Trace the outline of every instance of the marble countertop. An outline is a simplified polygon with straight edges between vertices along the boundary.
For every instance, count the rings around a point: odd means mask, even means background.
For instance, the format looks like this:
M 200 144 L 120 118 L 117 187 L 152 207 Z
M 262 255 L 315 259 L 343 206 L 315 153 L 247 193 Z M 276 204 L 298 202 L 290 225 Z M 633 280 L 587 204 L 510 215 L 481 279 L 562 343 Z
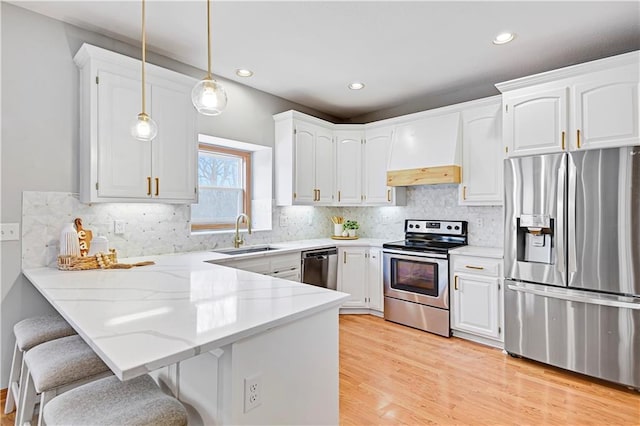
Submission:
M 452 255 L 463 255 L 483 257 L 490 258 L 503 259 L 503 248 L 495 247 L 487 247 L 475 246 L 467 245 L 450 250 L 449 253 Z
M 232 256 L 206 252 L 189 253 L 120 259 L 123 264 L 152 259 L 157 264 L 131 269 L 72 271 L 62 271 L 52 268 L 35 268 L 22 270 L 24 274 L 52 305 L 76 330 L 120 379 L 125 380 L 223 346 L 267 330 L 342 304 L 348 297 L 348 294 L 205 262 L 226 257 L 238 259 L 257 256 L 265 253 Z M 333 245 L 333 239 L 277 244 L 284 248 L 270 254 Z M 348 240 L 348 245 L 358 242 L 362 245 L 373 244 L 372 240 Z

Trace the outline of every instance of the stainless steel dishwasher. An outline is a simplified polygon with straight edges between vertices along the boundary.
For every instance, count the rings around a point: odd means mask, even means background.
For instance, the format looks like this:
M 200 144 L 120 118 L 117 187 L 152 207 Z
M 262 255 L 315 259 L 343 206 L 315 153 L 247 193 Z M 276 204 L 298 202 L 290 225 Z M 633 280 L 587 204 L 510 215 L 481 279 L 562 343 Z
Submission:
M 309 284 L 334 290 L 337 290 L 337 248 L 325 248 L 323 249 L 312 250 L 302 252 L 302 282 Z

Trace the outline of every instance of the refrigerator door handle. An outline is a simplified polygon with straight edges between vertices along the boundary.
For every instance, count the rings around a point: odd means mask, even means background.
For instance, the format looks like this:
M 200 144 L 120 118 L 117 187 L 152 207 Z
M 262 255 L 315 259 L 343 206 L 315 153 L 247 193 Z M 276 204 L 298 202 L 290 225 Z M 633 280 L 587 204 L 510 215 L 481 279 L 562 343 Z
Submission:
M 568 245 L 568 273 L 567 282 L 571 283 L 573 275 L 577 272 L 576 230 L 576 197 L 577 175 L 577 168 L 571 155 L 568 155 L 568 186 L 567 209 L 567 223 L 568 233 L 567 237 Z
M 518 292 L 523 293 L 575 302 L 605 306 L 615 307 L 636 310 L 640 310 L 640 301 L 636 298 L 599 294 L 589 295 L 581 294 L 586 292 L 580 292 L 559 288 L 550 289 L 543 286 L 527 284 L 507 284 L 507 289 Z
M 566 248 L 565 244 L 566 240 L 566 236 L 564 227 L 565 219 L 565 200 L 566 174 L 566 155 L 562 160 L 561 164 L 558 170 L 557 185 L 557 211 L 555 225 L 557 247 L 556 258 L 557 258 L 556 267 L 563 279 L 566 285 L 567 281 L 565 275 L 566 271 L 565 258 L 565 252 Z

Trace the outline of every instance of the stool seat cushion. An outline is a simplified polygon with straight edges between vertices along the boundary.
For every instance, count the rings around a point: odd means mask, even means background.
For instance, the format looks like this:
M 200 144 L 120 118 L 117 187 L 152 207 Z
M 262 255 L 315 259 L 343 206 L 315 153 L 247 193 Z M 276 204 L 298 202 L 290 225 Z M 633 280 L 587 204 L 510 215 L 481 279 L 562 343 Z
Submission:
M 76 334 L 75 330 L 59 315 L 48 315 L 38 317 L 28 318 L 19 322 L 14 325 L 14 333 L 18 348 L 22 351 L 26 351 L 42 343 L 59 338 Z
M 79 387 L 55 397 L 44 407 L 44 421 L 48 426 L 63 425 L 78 425 L 84 426 L 91 425 L 180 426 L 187 425 L 187 414 L 183 405 L 176 399 L 162 392 L 153 379 L 148 374 L 125 381 L 121 381 L 114 376 L 101 379 Z
M 24 358 L 38 393 L 52 389 L 108 371 L 108 367 L 78 335 L 73 335 L 43 343 L 33 348 L 27 352 Z

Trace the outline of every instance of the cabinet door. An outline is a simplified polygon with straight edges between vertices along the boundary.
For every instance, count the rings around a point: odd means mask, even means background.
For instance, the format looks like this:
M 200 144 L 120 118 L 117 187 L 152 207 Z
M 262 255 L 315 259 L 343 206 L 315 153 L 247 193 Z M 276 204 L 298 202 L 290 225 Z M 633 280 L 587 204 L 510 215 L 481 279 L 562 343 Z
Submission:
M 195 125 L 195 111 L 191 104 L 190 93 L 191 88 L 178 85 L 171 87 L 165 87 L 153 84 L 152 95 L 152 113 L 159 126 L 158 136 L 152 141 L 153 151 L 152 173 L 153 179 L 153 197 L 168 201 L 197 201 L 196 183 L 197 141 Z
M 98 90 L 97 133 L 98 133 L 97 154 L 98 182 L 96 182 L 98 197 L 128 198 L 135 199 L 150 197 L 148 189 L 148 179 L 151 179 L 151 156 L 152 142 L 142 142 L 133 138 L 130 133 L 131 126 L 140 111 L 140 82 L 112 72 L 101 70 L 97 73 L 99 78 Z M 147 84 L 147 94 L 151 93 L 151 87 Z M 147 105 L 151 105 L 148 98 Z
M 325 204 L 330 204 L 334 201 L 335 179 L 335 156 L 333 135 L 331 131 L 319 127 L 316 134 L 314 155 L 315 157 L 315 187 L 318 192 L 316 201 Z
M 452 328 L 496 339 L 500 337 L 499 286 L 501 279 L 463 274 L 454 275 L 452 318 Z
M 368 258 L 367 280 L 368 284 L 368 304 L 370 309 L 374 309 L 381 312 L 383 311 L 383 287 L 381 261 L 382 262 L 381 250 L 377 248 L 370 248 Z
M 504 93 L 503 98 L 504 109 L 503 116 L 503 136 L 506 144 L 509 148 L 508 156 L 514 156 L 561 152 L 566 148 L 567 127 L 567 94 L 568 88 L 563 87 L 539 92 L 534 88 L 524 92 Z
M 310 204 L 314 203 L 316 197 L 315 176 L 315 136 L 316 130 L 315 126 L 300 122 L 296 122 L 295 127 L 295 143 L 294 202 L 296 204 Z
M 338 273 L 339 275 L 338 290 L 350 294 L 350 298 L 341 307 L 358 308 L 366 308 L 367 289 L 366 272 L 367 269 L 366 248 L 349 248 L 339 250 L 339 258 Z
M 337 204 L 360 204 L 362 200 L 362 134 L 358 131 L 342 131 L 336 133 L 336 176 Z
M 364 157 L 363 161 L 364 173 L 363 185 L 364 189 L 365 204 L 372 205 L 389 205 L 393 204 L 394 189 L 387 186 L 386 179 L 387 166 L 389 158 L 389 152 L 393 133 L 391 128 L 383 128 L 381 129 L 375 129 L 367 132 L 364 148 Z
M 501 122 L 500 118 L 501 104 L 497 103 L 493 105 L 477 108 L 463 112 L 463 150 L 462 183 L 460 187 L 460 204 L 467 205 L 502 205 L 502 179 L 503 181 Z
M 599 73 L 595 76 L 594 81 L 576 85 L 574 91 L 574 133 L 572 139 L 572 149 L 591 149 L 635 145 L 640 142 L 639 129 L 639 121 L 640 113 L 638 108 L 639 92 L 638 65 L 631 65 L 626 67 Z

